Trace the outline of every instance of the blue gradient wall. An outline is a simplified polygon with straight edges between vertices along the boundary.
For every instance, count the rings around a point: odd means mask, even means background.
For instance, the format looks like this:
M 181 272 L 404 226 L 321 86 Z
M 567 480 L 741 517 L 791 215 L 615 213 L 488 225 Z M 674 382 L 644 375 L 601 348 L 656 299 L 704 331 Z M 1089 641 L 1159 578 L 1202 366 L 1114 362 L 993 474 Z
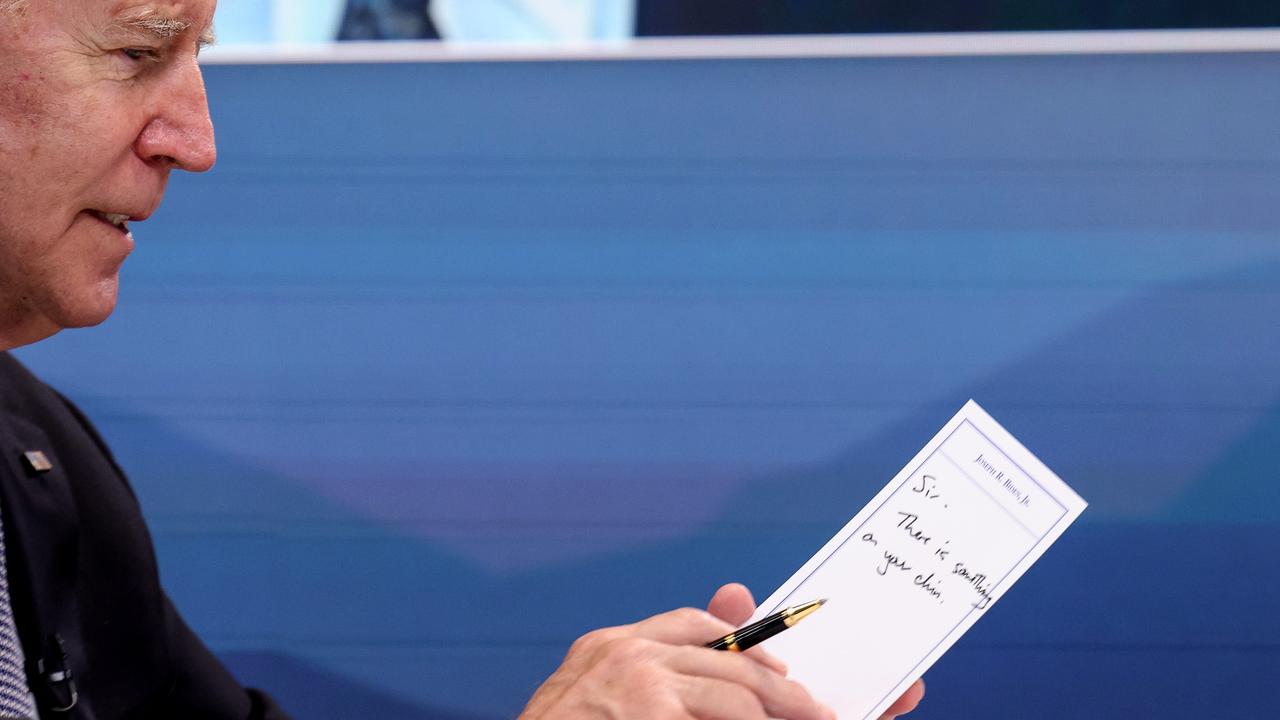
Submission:
M 1271 608 L 1280 584 L 1280 135 L 1280 55 L 1210 55 L 208 67 L 222 160 L 211 175 L 176 178 L 162 213 L 139 228 L 117 315 L 101 328 L 64 334 L 20 356 L 87 409 L 130 471 L 154 531 L 166 583 L 192 623 L 246 681 L 269 687 L 302 717 L 509 718 L 580 632 L 706 599 L 720 582 L 741 579 L 766 596 L 896 472 L 965 399 L 973 396 L 1092 503 L 1082 519 L 932 672 L 923 718 L 1259 717 L 1280 651 L 1280 624 Z

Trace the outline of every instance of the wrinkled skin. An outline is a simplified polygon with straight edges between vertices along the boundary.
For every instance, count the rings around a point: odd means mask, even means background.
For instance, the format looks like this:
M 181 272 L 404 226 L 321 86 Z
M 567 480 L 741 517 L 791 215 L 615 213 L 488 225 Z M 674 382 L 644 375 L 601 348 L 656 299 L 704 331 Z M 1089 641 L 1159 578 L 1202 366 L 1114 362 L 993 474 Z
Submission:
M 215 0 L 29 0 L 13 9 L 11 0 L 0 0 L 0 351 L 34 342 L 65 328 L 100 324 L 116 306 L 120 267 L 134 246 L 125 224 L 145 220 L 159 206 L 171 170 L 206 171 L 216 162 L 214 136 L 197 56 L 211 26 Z M 755 607 L 748 591 L 733 584 L 718 592 L 706 612 L 683 608 L 627 626 L 594 631 L 574 643 L 561 668 L 539 689 L 523 715 L 524 720 L 665 718 L 825 720 L 835 715 L 812 699 L 802 686 L 786 679 L 783 665 L 758 648 L 742 655 L 708 650 L 699 646 L 746 620 Z M 890 716 L 913 709 L 924 691 L 919 683 L 893 706 Z
M 741 654 L 708 650 L 700 645 L 744 623 L 754 611 L 754 601 L 745 587 L 735 584 L 723 586 L 712 599 L 707 612 L 686 608 L 648 618 L 632 625 L 597 630 L 580 638 L 570 649 L 562 665 L 535 694 L 519 720 L 766 720 L 773 717 L 788 720 L 812 720 L 835 717 L 831 710 L 815 702 L 800 684 L 787 680 L 785 665 L 758 647 Z M 881 718 L 887 720 L 914 709 L 924 694 L 923 682 L 916 682 Z
M 31 0 L 15 9 L 0 11 L 0 350 L 34 342 L 65 328 L 99 324 L 110 314 L 116 303 L 119 268 L 133 248 L 132 235 L 102 218 L 105 213 L 142 221 L 159 206 L 170 170 L 205 171 L 215 162 L 215 145 L 197 53 L 213 19 L 214 0 Z

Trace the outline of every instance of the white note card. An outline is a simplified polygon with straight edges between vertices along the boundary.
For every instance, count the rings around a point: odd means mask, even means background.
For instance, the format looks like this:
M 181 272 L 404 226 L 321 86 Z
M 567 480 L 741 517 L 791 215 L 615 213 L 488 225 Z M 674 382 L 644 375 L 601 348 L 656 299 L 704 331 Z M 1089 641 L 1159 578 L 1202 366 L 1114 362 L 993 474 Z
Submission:
M 1088 504 L 971 399 L 942 429 L 853 519 L 759 608 L 755 620 L 792 605 L 823 598 L 830 602 L 797 626 L 767 641 L 766 648 L 789 664 L 792 676 L 845 719 L 875 720 L 922 674 L 947 651 L 1013 584 L 1082 512 Z

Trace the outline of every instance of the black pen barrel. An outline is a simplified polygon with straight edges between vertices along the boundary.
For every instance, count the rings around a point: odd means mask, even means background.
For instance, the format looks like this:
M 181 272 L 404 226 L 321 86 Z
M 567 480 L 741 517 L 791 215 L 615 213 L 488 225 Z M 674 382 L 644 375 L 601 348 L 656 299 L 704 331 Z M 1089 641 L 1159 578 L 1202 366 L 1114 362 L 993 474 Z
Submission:
M 706 646 L 710 648 L 735 652 L 744 651 L 787 629 L 786 616 L 780 613 L 744 627 Z
M 741 652 L 770 638 L 797 623 L 820 608 L 828 601 L 824 598 L 784 609 L 763 619 L 739 629 L 719 639 L 706 644 L 707 648 L 736 652 Z

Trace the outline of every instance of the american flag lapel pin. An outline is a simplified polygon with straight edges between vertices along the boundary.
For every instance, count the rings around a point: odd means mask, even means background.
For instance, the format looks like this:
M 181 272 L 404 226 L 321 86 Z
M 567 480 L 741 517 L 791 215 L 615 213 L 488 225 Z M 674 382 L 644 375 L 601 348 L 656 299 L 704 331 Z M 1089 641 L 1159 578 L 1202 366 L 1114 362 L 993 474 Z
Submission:
M 53 468 L 52 464 L 44 453 L 39 450 L 30 450 L 23 453 L 24 460 L 29 470 L 38 473 L 48 472 Z

